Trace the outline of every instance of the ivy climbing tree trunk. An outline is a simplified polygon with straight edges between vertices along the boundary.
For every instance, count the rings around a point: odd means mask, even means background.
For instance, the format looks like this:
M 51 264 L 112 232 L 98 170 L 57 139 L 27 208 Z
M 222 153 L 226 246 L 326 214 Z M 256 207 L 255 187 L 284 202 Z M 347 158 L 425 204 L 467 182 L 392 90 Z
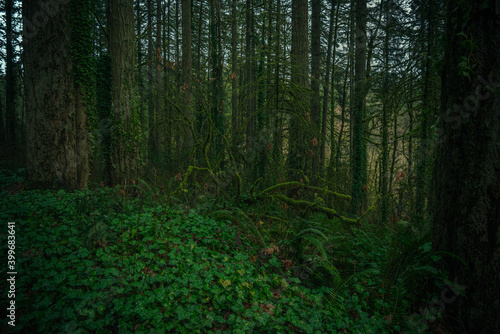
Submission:
M 467 0 L 457 5 L 452 1 L 448 1 L 446 36 L 445 67 L 442 83 L 440 126 L 433 177 L 435 198 L 433 204 L 434 250 L 445 251 L 456 256 L 445 255 L 442 264 L 457 284 L 447 290 L 442 307 L 454 333 L 496 333 L 500 327 L 500 208 L 500 58 L 500 28 L 497 2 L 493 0 L 479 2 Z M 465 296 L 458 296 L 460 285 L 465 291 Z
M 135 41 L 133 4 L 132 0 L 111 0 L 110 17 L 110 48 L 112 79 L 112 119 L 113 123 L 112 140 L 112 172 L 112 184 L 122 184 L 135 178 L 140 174 L 139 158 L 140 130 L 140 125 L 135 93 Z
M 72 63 L 70 52 L 70 29 L 68 21 L 68 3 L 61 3 L 57 12 L 48 20 L 44 26 L 36 26 L 33 22 L 39 10 L 36 2 L 25 0 L 23 6 L 24 83 L 26 104 L 27 130 L 27 163 L 26 174 L 28 182 L 33 186 L 38 187 L 56 186 L 73 189 L 78 188 L 77 173 L 75 122 L 75 101 L 74 97 Z
M 95 67 L 93 41 L 92 34 L 94 25 L 93 16 L 93 1 L 89 0 L 72 0 L 70 4 L 71 32 L 71 53 L 73 64 L 73 68 L 75 96 L 76 157 L 77 169 L 77 188 L 82 189 L 86 187 L 88 183 L 90 172 L 90 166 L 89 162 L 90 154 L 90 145 L 88 133 L 89 126 L 88 122 L 89 116 L 95 116 L 95 96 L 94 92 L 95 82 L 95 76 L 92 74 Z

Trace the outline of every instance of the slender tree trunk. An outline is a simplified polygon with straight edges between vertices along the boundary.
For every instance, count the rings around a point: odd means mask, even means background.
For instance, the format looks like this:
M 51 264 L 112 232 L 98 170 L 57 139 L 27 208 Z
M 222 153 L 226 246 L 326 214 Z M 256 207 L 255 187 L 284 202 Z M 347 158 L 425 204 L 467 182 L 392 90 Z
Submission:
M 312 11 L 311 18 L 312 22 L 311 27 L 311 73 L 312 77 L 311 82 L 311 89 L 313 93 L 311 104 L 311 118 L 315 129 L 321 129 L 320 124 L 320 90 L 321 54 L 321 0 L 312 0 Z M 312 175 L 314 176 L 318 174 L 320 167 L 319 168 L 320 160 L 320 152 L 317 137 L 309 138 L 310 148 L 312 155 Z M 324 164 L 323 160 L 320 164 Z
M 448 1 L 445 61 L 442 83 L 441 105 L 436 157 L 433 174 L 434 190 L 433 213 L 434 235 L 433 245 L 435 250 L 444 252 L 443 266 L 452 281 L 441 293 L 442 309 L 453 333 L 497 333 L 500 327 L 500 126 L 500 96 L 498 92 L 500 88 L 500 37 L 498 3 L 492 0 L 480 2 L 468 0 L 457 6 L 456 2 Z M 463 68 L 463 59 L 468 59 L 468 69 Z M 458 295 L 461 289 L 465 296 Z M 469 43 L 475 45 L 472 50 Z
M 309 88 L 308 77 L 308 0 L 292 0 L 292 25 L 291 78 L 292 84 L 305 89 Z M 305 110 L 302 106 L 301 91 L 292 102 L 294 109 L 293 113 L 290 119 L 289 142 L 289 161 L 290 175 L 292 178 L 298 169 L 306 172 L 306 150 L 307 144 L 311 142 L 306 139 L 301 120 L 303 117 L 307 123 L 308 116 Z
M 164 161 L 160 155 L 162 151 L 162 144 L 164 136 L 164 106 L 164 86 L 162 80 L 162 75 L 164 72 L 162 54 L 162 47 L 163 15 L 162 0 L 156 0 L 156 31 L 155 50 L 156 54 L 155 65 L 155 100 L 156 120 L 154 137 L 156 142 L 155 146 L 157 151 L 157 160 Z
M 149 126 L 148 127 L 148 141 L 149 159 L 150 163 L 156 163 L 158 156 L 158 151 L 156 145 L 155 135 L 157 126 L 155 114 L 155 101 L 154 97 L 155 93 L 155 82 L 153 79 L 155 70 L 154 62 L 155 64 L 154 57 L 155 52 L 153 46 L 153 0 L 147 0 L 147 40 L 148 44 L 147 53 L 147 74 L 148 88 L 147 93 Z
M 365 92 L 366 58 L 366 21 L 367 13 L 366 0 L 357 0 L 356 15 L 356 45 L 355 68 L 355 106 L 354 111 L 353 144 L 353 167 L 352 192 L 351 213 L 359 215 L 364 207 L 366 199 L 366 146 L 364 138 L 364 126 Z
M 275 57 L 275 103 L 274 101 L 275 109 L 275 113 L 276 117 L 274 135 L 274 155 L 275 161 L 280 162 L 282 158 L 283 142 L 283 117 L 280 111 L 280 52 L 281 44 L 280 46 L 281 38 L 281 0 L 277 0 L 276 9 L 276 23 L 277 21 L 276 30 Z
M 344 84 L 343 89 L 343 93 L 341 103 L 341 124 L 337 143 L 336 147 L 337 149 L 335 155 L 335 176 L 336 180 L 339 180 L 340 162 L 340 158 L 342 142 L 343 134 L 345 126 L 346 113 L 347 101 L 347 79 L 349 71 L 350 65 L 349 62 L 345 71 Z
M 139 108 L 141 111 L 140 119 L 141 117 L 141 131 L 143 135 L 147 133 L 149 125 L 150 124 L 146 124 L 148 115 L 144 111 L 143 101 L 145 97 L 144 94 L 144 81 L 142 67 L 141 67 L 143 59 L 142 48 L 142 39 L 138 37 L 137 42 L 137 64 L 139 64 L 139 67 L 137 71 L 138 93 L 139 99 Z M 134 0 L 136 13 L 135 15 L 136 19 L 136 32 L 137 36 L 142 36 L 142 25 L 141 4 L 141 0 Z
M 231 134 L 232 144 L 233 150 L 237 146 L 239 141 L 238 137 L 239 129 L 239 114 L 238 85 L 238 78 L 240 75 L 238 69 L 238 52 L 237 48 L 238 44 L 237 19 L 237 6 L 238 0 L 232 0 L 231 5 L 231 13 L 232 17 L 231 22 L 231 70 L 232 72 L 230 78 L 232 86 L 231 88 L 232 90 L 232 103 L 231 110 L 232 108 L 231 123 Z
M 221 33 L 221 20 L 220 16 L 221 12 L 221 4 L 220 0 L 211 0 L 210 5 L 210 47 L 211 79 L 211 114 L 213 127 L 212 132 L 213 153 L 211 162 L 212 166 L 217 160 L 222 161 L 222 137 L 224 134 L 224 121 L 223 115 L 224 109 L 223 102 L 222 64 Z
M 337 34 L 338 20 L 335 19 L 335 10 L 339 8 L 340 1 L 336 5 L 336 1 L 332 1 L 330 15 L 327 52 L 326 65 L 326 74 L 324 86 L 323 104 L 322 113 L 322 123 L 321 138 L 320 142 L 321 146 L 320 151 L 320 174 L 323 178 L 325 176 L 326 158 L 326 137 L 328 117 L 328 105 L 330 82 L 330 74 L 332 71 L 332 82 L 335 82 L 335 50 L 333 57 L 331 56 L 332 48 L 336 49 L 336 45 L 332 46 L 334 37 L 336 41 Z M 333 168 L 333 155 L 330 153 L 330 168 Z M 331 109 L 331 116 L 333 120 L 335 116 L 335 110 Z M 334 134 L 334 127 L 332 121 L 331 136 Z M 334 91 L 332 88 L 332 100 L 334 100 Z M 331 152 L 333 152 L 335 148 L 331 147 Z M 330 69 L 333 60 L 333 67 Z M 334 35 L 334 28 L 335 30 L 335 38 Z M 334 26 L 334 20 L 335 22 L 335 29 Z
M 433 12 L 432 1 L 423 2 L 427 7 L 427 15 L 422 18 L 422 30 L 426 32 L 425 47 L 427 56 L 425 58 L 423 66 L 423 80 L 422 111 L 420 116 L 421 122 L 421 127 L 420 146 L 418 152 L 418 162 L 416 168 L 416 186 L 415 219 L 420 222 L 424 219 L 424 215 L 426 207 L 427 191 L 428 193 L 429 163 L 430 163 L 429 154 L 430 145 L 429 140 L 429 134 L 433 115 L 430 101 L 431 61 L 431 55 L 433 39 Z
M 182 71 L 183 77 L 181 91 L 183 98 L 183 103 L 184 121 L 186 125 L 183 130 L 184 139 L 182 161 L 185 166 L 190 165 L 192 162 L 191 154 L 193 149 L 193 132 L 192 134 L 194 123 L 192 109 L 192 65 L 191 34 L 191 0 L 182 0 Z
M 255 175 L 254 176 L 255 164 L 257 159 L 254 143 L 254 137 L 255 119 L 254 119 L 256 103 L 256 99 L 254 91 L 255 77 L 255 45 L 254 38 L 255 31 L 253 12 L 253 0 L 247 0 L 246 5 L 246 32 L 245 39 L 246 47 L 245 51 L 246 61 L 246 78 L 245 82 L 247 86 L 246 91 L 247 106 L 246 146 L 246 153 L 247 163 L 245 167 L 247 176 L 249 177 L 249 183 L 253 183 Z
M 15 89 L 16 85 L 14 72 L 13 37 L 13 30 L 12 26 L 13 20 L 13 10 L 14 0 L 6 0 L 5 4 L 6 24 L 6 74 L 5 78 L 6 82 L 6 129 L 8 146 L 14 153 L 16 149 L 16 126 L 15 113 L 16 91 Z
M 381 223 L 384 224 L 388 221 L 389 208 L 388 187 L 388 159 L 389 155 L 388 138 L 388 131 L 389 103 L 389 55 L 390 25 L 391 24 L 390 9 L 391 4 L 389 0 L 385 0 L 384 6 L 385 8 L 385 18 L 386 22 L 383 55 L 384 57 L 384 76 L 382 97 L 383 101 L 382 102 L 383 106 L 382 111 L 382 141 L 381 178 L 381 189 L 380 189 L 382 197 L 381 204 Z

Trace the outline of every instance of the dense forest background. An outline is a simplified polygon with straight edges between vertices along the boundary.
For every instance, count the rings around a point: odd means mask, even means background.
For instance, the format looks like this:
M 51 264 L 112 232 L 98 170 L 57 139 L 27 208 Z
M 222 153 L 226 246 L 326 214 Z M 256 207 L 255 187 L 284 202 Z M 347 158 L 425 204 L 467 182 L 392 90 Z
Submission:
M 339 324 L 338 332 L 403 331 L 412 332 L 428 330 L 449 333 L 492 333 L 500 329 L 500 122 L 500 9 L 498 1 L 364 0 L 71 0 L 25 1 L 5 0 L 0 17 L 0 122 L 2 193 L 13 207 L 15 197 L 37 189 L 74 192 L 108 190 L 133 200 L 143 198 L 182 211 L 196 210 L 200 215 L 239 225 L 232 242 L 240 244 L 243 237 L 262 255 L 278 254 L 283 267 L 295 277 L 315 277 L 305 285 L 352 291 L 370 288 L 369 276 L 378 290 L 364 297 L 369 316 L 353 306 L 350 319 L 379 319 L 384 324 L 364 328 Z M 294 323 L 286 328 L 293 332 L 309 331 Z M 101 246 L 104 228 L 100 226 L 101 236 L 89 238 Z M 82 199 L 69 199 L 81 212 Z M 272 316 L 268 306 L 260 311 Z M 351 286 L 353 276 L 361 282 Z

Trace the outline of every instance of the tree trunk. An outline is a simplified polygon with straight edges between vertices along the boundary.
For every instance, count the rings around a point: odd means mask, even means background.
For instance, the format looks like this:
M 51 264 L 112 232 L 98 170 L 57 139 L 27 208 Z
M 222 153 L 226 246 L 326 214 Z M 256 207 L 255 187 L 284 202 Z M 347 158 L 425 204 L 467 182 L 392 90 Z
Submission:
M 254 180 L 255 175 L 254 175 L 256 159 L 257 158 L 254 143 L 254 135 L 255 119 L 254 119 L 256 103 L 255 91 L 255 44 L 254 39 L 255 39 L 253 7 L 253 0 L 247 0 L 246 5 L 246 23 L 245 46 L 245 57 L 246 75 L 245 82 L 247 86 L 246 91 L 246 97 L 247 101 L 246 110 L 247 121 L 246 126 L 246 157 L 247 161 L 245 168 L 249 183 L 252 184 Z
M 365 204 L 366 198 L 366 144 L 364 138 L 364 125 L 365 93 L 366 57 L 366 23 L 367 13 L 366 0 L 357 0 L 356 15 L 356 44 L 355 67 L 355 103 L 353 112 L 354 114 L 353 140 L 353 167 L 352 190 L 351 213 L 356 215 L 360 214 Z
M 500 328 L 500 123 L 499 113 L 500 107 L 500 57 L 500 32 L 498 3 L 493 0 L 479 2 L 468 0 L 457 6 L 453 1 L 448 1 L 447 46 L 445 53 L 445 70 L 442 80 L 440 127 L 433 178 L 434 186 L 433 216 L 434 232 L 434 250 L 450 252 L 458 257 L 445 255 L 442 263 L 455 283 L 465 289 L 465 296 L 456 296 L 458 287 L 446 287 L 441 293 L 440 306 L 455 333 L 497 333 Z
M 16 141 L 15 126 L 16 128 L 15 115 L 16 85 L 14 73 L 13 52 L 13 31 L 12 27 L 13 19 L 13 10 L 14 0 L 6 0 L 5 6 L 6 22 L 6 74 L 5 78 L 6 82 L 6 129 L 8 148 L 15 153 Z
M 274 158 L 279 164 L 281 163 L 283 146 L 283 116 L 280 110 L 280 61 L 281 43 L 281 0 L 277 0 L 276 9 L 276 23 L 277 21 L 276 30 L 275 59 L 275 103 L 275 114 L 276 116 L 274 132 Z
M 326 159 L 326 137 L 328 117 L 328 105 L 330 82 L 330 76 L 332 79 L 332 84 L 335 80 L 335 56 L 336 46 L 333 40 L 336 42 L 337 36 L 338 20 L 335 19 L 335 11 L 339 9 L 340 2 L 332 1 L 330 15 L 326 64 L 326 74 L 324 88 L 322 115 L 322 122 L 320 156 L 320 174 L 323 178 L 325 175 Z M 330 169 L 333 168 L 334 162 L 333 155 L 334 149 L 332 146 L 330 149 Z M 332 103 L 332 110 L 330 111 L 332 119 L 334 121 L 335 113 L 335 103 Z M 332 120 L 331 133 L 332 137 L 334 134 L 334 123 Z M 332 88 L 332 100 L 335 100 L 335 93 Z M 334 49 L 333 56 L 331 55 L 332 49 Z M 331 70 L 332 58 L 333 60 L 333 66 Z M 329 142 L 334 142 L 331 138 Z M 335 31 L 335 38 L 334 35 L 334 29 Z M 336 22 L 334 27 L 334 21 Z
M 135 44 L 134 23 L 133 4 L 132 0 L 111 0 L 110 35 L 110 49 L 112 78 L 112 94 L 113 98 L 112 117 L 114 126 L 112 136 L 112 184 L 122 184 L 140 175 L 140 170 L 138 165 L 140 134 L 139 128 L 140 124 L 138 112 L 135 103 Z
M 191 78 L 192 74 L 192 60 L 191 37 L 191 0 L 182 0 L 182 73 L 183 77 L 181 89 L 183 100 L 184 123 L 186 124 L 183 128 L 183 150 L 181 160 L 184 166 L 190 165 L 192 162 L 191 154 L 193 149 L 193 136 L 192 129 L 193 125 L 192 102 L 192 82 Z
M 46 24 L 41 25 L 39 19 L 40 11 L 36 2 L 24 0 L 23 6 L 24 83 L 26 104 L 27 130 L 27 166 L 26 171 L 27 179 L 34 187 L 46 187 L 55 185 L 66 188 L 77 188 L 77 172 L 75 122 L 75 102 L 74 95 L 72 65 L 70 53 L 70 29 L 68 21 L 68 4 L 61 4 L 58 11 L 50 18 L 46 17 Z
M 308 0 L 292 0 L 292 38 L 291 61 L 291 78 L 292 84 L 305 89 L 309 88 L 308 79 Z M 302 118 L 307 122 L 308 117 L 304 108 L 301 95 L 305 94 L 301 91 L 296 93 L 296 97 L 292 102 L 294 110 L 290 119 L 289 142 L 289 160 L 290 176 L 294 177 L 297 170 L 301 170 L 305 172 L 306 152 L 307 142 L 303 128 Z
M 77 169 L 77 188 L 82 189 L 87 187 L 90 173 L 90 145 L 88 133 L 88 115 L 94 113 L 95 109 L 95 78 L 93 71 L 95 67 L 94 52 L 94 46 L 92 35 L 94 26 L 93 9 L 93 3 L 89 0 L 74 0 L 70 2 L 71 28 L 71 55 L 73 63 L 73 68 L 75 96 L 76 157 Z
M 237 22 L 237 0 L 232 0 L 231 7 L 231 13 L 232 17 L 231 22 L 231 68 L 232 72 L 230 78 L 232 86 L 231 88 L 232 92 L 232 98 L 231 96 L 232 103 L 231 110 L 232 108 L 231 123 L 231 134 L 232 146 L 234 150 L 239 143 L 238 136 L 239 129 L 238 98 L 238 78 L 240 74 L 238 70 L 238 54 L 237 45 L 238 41 Z
M 422 30 L 426 32 L 427 37 L 423 46 L 426 50 L 427 55 L 422 65 L 423 69 L 423 84 L 422 109 L 420 117 L 421 121 L 421 125 L 420 146 L 418 152 L 418 162 L 416 168 L 416 195 L 415 208 L 416 212 L 414 217 L 417 222 L 421 222 L 424 218 L 424 216 L 428 194 L 429 162 L 430 164 L 429 153 L 430 149 L 429 136 L 430 129 L 432 122 L 433 114 L 430 101 L 431 83 L 430 73 L 431 69 L 431 55 L 433 39 L 433 12 L 432 1 L 422 2 L 427 5 L 426 15 L 422 14 Z
M 153 75 L 155 71 L 154 60 L 154 56 L 155 52 L 153 46 L 153 0 L 147 0 L 147 76 L 148 85 L 147 94 L 148 108 L 147 106 L 149 123 L 148 130 L 148 159 L 150 163 L 156 163 L 158 156 L 158 151 L 156 145 L 155 135 L 156 131 L 155 130 L 157 126 L 155 114 L 155 102 L 154 98 L 155 92 L 155 82 L 153 79 Z
M 156 54 L 155 63 L 155 82 L 156 86 L 155 93 L 155 98 L 156 122 L 154 135 L 156 152 L 158 156 L 155 158 L 159 161 L 165 161 L 162 149 L 162 144 L 164 137 L 164 118 L 164 86 L 162 80 L 164 73 L 162 54 L 162 43 L 163 19 L 162 0 L 156 0 L 156 25 L 155 56 Z
M 321 60 L 321 0 L 312 0 L 311 27 L 311 89 L 313 93 L 311 101 L 311 118 L 313 123 L 314 129 L 322 129 L 320 126 L 320 84 Z M 308 144 L 312 153 L 312 175 L 315 176 L 319 173 L 320 154 L 318 142 L 318 138 L 308 138 Z M 320 164 L 324 164 L 323 160 Z M 322 136 L 321 131 L 320 134 Z

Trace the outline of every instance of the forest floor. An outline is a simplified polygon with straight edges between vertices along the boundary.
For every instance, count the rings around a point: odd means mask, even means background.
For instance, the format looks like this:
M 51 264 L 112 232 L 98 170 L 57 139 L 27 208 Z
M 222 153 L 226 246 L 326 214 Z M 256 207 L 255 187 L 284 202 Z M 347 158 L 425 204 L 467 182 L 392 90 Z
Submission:
M 439 256 L 432 253 L 428 236 L 415 235 L 407 228 L 394 229 L 360 228 L 348 233 L 319 213 L 306 219 L 289 217 L 290 227 L 255 219 L 242 223 L 251 217 L 249 208 L 198 208 L 169 203 L 163 197 L 130 196 L 121 188 L 96 187 L 93 191 L 27 190 L 23 184 L 23 170 L 11 172 L 4 169 L 0 177 L 0 220 L 16 224 L 0 231 L 2 243 L 2 261 L 7 262 L 7 235 L 15 234 L 15 268 L 17 273 L 15 287 L 15 330 L 24 333 L 254 333 L 425 333 L 439 315 L 416 311 L 416 306 L 428 301 L 422 293 L 423 286 L 441 275 L 431 265 Z M 220 218 L 222 213 L 233 216 L 232 221 Z M 2 291 L 7 291 L 6 281 L 2 280 Z

